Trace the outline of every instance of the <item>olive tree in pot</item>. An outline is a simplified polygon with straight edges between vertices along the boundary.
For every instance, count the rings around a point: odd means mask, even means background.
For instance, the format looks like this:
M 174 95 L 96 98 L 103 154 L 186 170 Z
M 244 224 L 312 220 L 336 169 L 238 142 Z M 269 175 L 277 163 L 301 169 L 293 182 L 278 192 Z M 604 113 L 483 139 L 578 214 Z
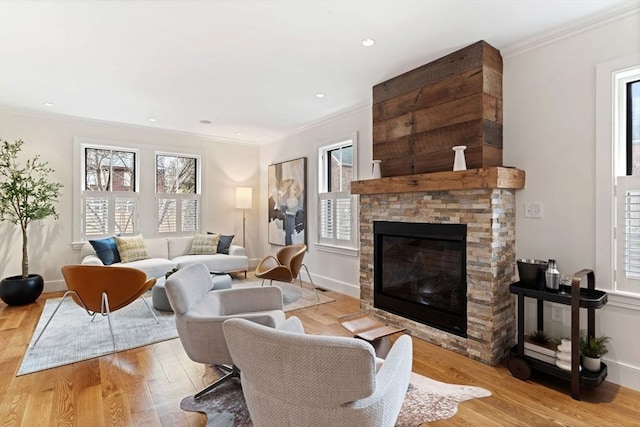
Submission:
M 22 275 L 4 278 L 0 283 L 0 298 L 9 305 L 19 305 L 28 304 L 36 300 L 42 292 L 44 283 L 42 276 L 35 274 L 29 274 L 28 241 L 28 227 L 31 222 L 44 219 L 50 216 L 59 218 L 54 206 L 60 195 L 61 184 L 56 182 L 50 182 L 48 178 L 53 169 L 49 168 L 47 162 L 40 162 L 38 154 L 29 160 L 23 165 L 17 161 L 24 142 L 19 140 L 12 143 L 2 140 L 0 148 L 0 220 L 10 222 L 21 227 L 22 237 Z

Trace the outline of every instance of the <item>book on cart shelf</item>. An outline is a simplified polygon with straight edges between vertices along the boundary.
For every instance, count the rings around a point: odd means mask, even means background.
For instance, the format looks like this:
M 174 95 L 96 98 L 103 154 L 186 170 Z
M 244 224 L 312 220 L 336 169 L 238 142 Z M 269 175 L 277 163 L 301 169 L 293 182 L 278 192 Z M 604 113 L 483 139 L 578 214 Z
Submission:
M 556 356 L 551 356 L 547 354 L 540 353 L 536 351 L 526 348 L 524 350 L 524 355 L 533 358 L 547 363 L 554 364 L 556 363 Z
M 525 336 L 524 347 L 524 355 L 548 363 L 555 364 L 556 360 L 556 353 L 557 343 L 553 341 L 543 344 L 533 342 L 529 336 Z

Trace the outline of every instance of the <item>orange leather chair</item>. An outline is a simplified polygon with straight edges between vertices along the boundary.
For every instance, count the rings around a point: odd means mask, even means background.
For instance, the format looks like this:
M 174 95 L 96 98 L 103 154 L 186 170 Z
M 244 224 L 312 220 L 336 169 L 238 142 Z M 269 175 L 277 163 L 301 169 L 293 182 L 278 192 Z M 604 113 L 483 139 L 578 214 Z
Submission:
M 93 320 L 98 313 L 107 317 L 112 338 L 114 353 L 116 348 L 114 335 L 111 322 L 110 313 L 126 306 L 138 299 L 147 291 L 151 289 L 157 280 L 154 278 L 148 280 L 145 272 L 133 268 L 90 265 L 68 265 L 61 268 L 68 289 L 35 341 L 33 346 L 35 346 L 65 299 L 70 295 L 74 302 L 86 310 Z M 145 299 L 141 298 L 147 306 L 158 324 L 159 322 L 155 314 Z
M 262 279 L 264 284 L 264 280 L 270 280 L 270 285 L 274 280 L 289 283 L 294 282 L 298 277 L 302 288 L 302 280 L 300 276 L 301 267 L 305 269 L 317 298 L 319 300 L 316 288 L 309 273 L 307 266 L 303 262 L 304 256 L 306 252 L 307 246 L 303 244 L 296 244 L 283 247 L 276 254 L 276 256 L 269 255 L 262 259 L 256 268 L 255 272 L 255 276 Z

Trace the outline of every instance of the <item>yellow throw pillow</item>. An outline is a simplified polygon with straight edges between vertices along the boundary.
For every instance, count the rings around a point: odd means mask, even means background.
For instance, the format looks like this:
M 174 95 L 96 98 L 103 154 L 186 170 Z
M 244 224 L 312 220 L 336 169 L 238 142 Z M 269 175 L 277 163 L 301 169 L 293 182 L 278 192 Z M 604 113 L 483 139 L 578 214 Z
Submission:
M 147 252 L 147 248 L 142 235 L 135 236 L 121 237 L 115 236 L 116 243 L 121 260 L 124 263 L 148 258 Z
M 220 237 L 220 234 L 196 234 L 193 239 L 189 255 L 212 255 L 217 253 L 217 249 Z

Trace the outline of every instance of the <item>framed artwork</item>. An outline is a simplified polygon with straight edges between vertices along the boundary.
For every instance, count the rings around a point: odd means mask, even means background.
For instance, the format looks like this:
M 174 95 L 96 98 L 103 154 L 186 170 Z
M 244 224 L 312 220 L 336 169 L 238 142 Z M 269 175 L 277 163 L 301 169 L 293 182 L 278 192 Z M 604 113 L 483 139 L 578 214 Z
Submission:
M 274 164 L 268 165 L 268 242 L 275 245 L 306 244 L 306 187 L 307 157 L 296 159 Z

